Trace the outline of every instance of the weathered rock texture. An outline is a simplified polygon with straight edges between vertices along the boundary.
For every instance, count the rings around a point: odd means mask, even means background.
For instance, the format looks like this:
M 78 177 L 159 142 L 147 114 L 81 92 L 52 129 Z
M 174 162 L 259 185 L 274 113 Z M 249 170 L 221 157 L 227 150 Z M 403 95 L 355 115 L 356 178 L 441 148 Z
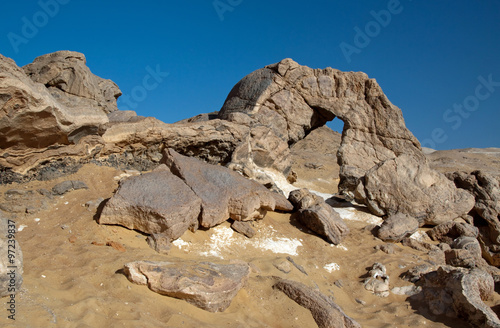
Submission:
M 491 275 L 480 269 L 467 269 L 442 266 L 437 271 L 433 271 L 424 275 L 419 283 L 422 287 L 422 293 L 413 297 L 419 300 L 424 300 L 428 305 L 429 310 L 434 314 L 438 315 L 445 314 L 451 317 L 457 316 L 464 319 L 470 324 L 475 327 L 500 327 L 500 322 L 494 311 L 483 302 L 491 297 L 494 291 L 494 282 Z
M 23 281 L 23 255 L 19 244 L 16 239 L 15 234 L 17 232 L 14 221 L 10 221 L 2 215 L 0 210 L 0 290 L 0 298 L 6 296 L 13 295 L 19 292 Z M 9 307 L 7 307 L 7 311 L 9 311 Z M 11 224 L 14 226 L 9 226 Z
M 365 289 L 371 291 L 376 295 L 382 297 L 389 297 L 389 283 L 390 279 L 386 272 L 386 268 L 383 264 L 376 262 L 372 267 L 368 273 L 368 278 L 365 279 L 364 284 Z
M 280 203 L 285 201 L 283 196 L 268 190 L 257 182 L 244 178 L 239 174 L 221 166 L 207 164 L 194 158 L 183 156 L 171 149 L 166 149 L 162 160 L 170 169 L 173 173 L 182 179 L 202 201 L 202 208 L 200 218 L 200 225 L 207 228 L 212 227 L 225 221 L 229 218 L 239 221 L 246 221 L 264 218 L 268 210 L 274 210 L 276 206 L 276 198 L 282 199 Z
M 276 283 L 273 287 L 281 291 L 298 304 L 310 310 L 313 317 L 319 328 L 353 328 L 362 327 L 359 324 L 343 312 L 343 310 L 328 297 L 320 292 L 298 282 L 284 279 Z
M 54 53 L 49 54 L 38 57 L 30 64 L 23 67 L 26 74 L 35 82 L 45 85 L 52 96 L 59 102 L 68 108 L 88 108 L 100 112 L 108 113 L 118 110 L 116 100 L 122 93 L 116 84 L 110 80 L 103 79 L 91 73 L 90 69 L 86 65 L 86 59 L 84 55 L 80 53 L 71 51 L 59 51 Z
M 289 199 L 297 211 L 294 215 L 302 223 L 307 227 L 321 236 L 325 237 L 328 242 L 336 245 L 340 244 L 343 238 L 349 233 L 349 229 L 337 212 L 320 197 L 311 193 L 308 189 L 297 189 L 290 193 Z
M 480 236 L 479 239 L 483 248 L 483 254 L 486 260 L 491 264 L 495 266 L 500 266 L 500 189 L 498 180 L 492 176 L 479 171 L 475 171 L 469 174 L 462 172 L 449 173 L 448 176 L 458 187 L 466 190 L 473 194 L 475 198 L 475 203 L 474 207 L 470 213 L 474 220 L 474 225 L 478 227 Z
M 163 166 L 156 171 L 122 180 L 118 189 L 115 194 L 105 205 L 99 219 L 99 224 L 118 224 L 131 229 L 135 229 L 150 234 L 161 233 L 167 236 L 172 240 L 179 238 L 188 228 L 197 228 L 201 205 L 201 201 L 185 183 Z
M 129 280 L 138 284 L 147 285 L 151 290 L 160 294 L 182 299 L 193 305 L 205 310 L 212 312 L 221 312 L 228 308 L 232 300 L 244 285 L 250 273 L 250 267 L 246 264 L 220 264 L 208 262 L 181 262 L 177 263 L 169 262 L 158 262 L 139 261 L 125 264 L 124 271 Z
M 398 242 L 416 232 L 419 226 L 419 222 L 415 219 L 407 215 L 402 213 L 397 213 L 399 214 L 392 215 L 385 219 L 380 228 L 377 232 L 377 236 L 381 239 L 385 241 Z
M 292 205 L 281 195 L 271 191 L 254 181 L 250 180 L 231 170 L 222 166 L 208 164 L 197 159 L 181 155 L 171 149 L 167 149 L 161 165 L 152 172 L 122 180 L 118 189 L 115 194 L 105 205 L 99 219 L 99 224 L 118 224 L 131 229 L 136 229 L 148 234 L 161 234 L 170 241 L 179 238 L 187 229 L 196 230 L 199 225 L 208 229 L 229 219 L 240 221 L 249 221 L 263 218 L 268 210 L 276 210 L 276 198 L 280 204 L 288 203 L 287 209 L 293 209 Z
M 219 118 L 248 125 L 252 131 L 259 131 L 256 135 L 261 136 L 265 127 L 277 137 L 274 143 L 266 146 L 260 142 L 260 138 L 251 139 L 244 146 L 239 155 L 233 156 L 231 166 L 245 174 L 256 171 L 254 166 L 274 169 L 287 175 L 290 168 L 287 144 L 294 144 L 314 129 L 337 117 L 344 121 L 341 147 L 338 152 L 338 161 L 340 165 L 340 191 L 360 202 L 367 204 L 374 214 L 381 215 L 402 212 L 427 223 L 434 223 L 448 220 L 466 213 L 472 207 L 470 195 L 458 190 L 442 175 L 430 169 L 417 140 L 405 126 L 401 111 L 388 100 L 375 80 L 369 79 L 365 73 L 343 72 L 330 68 L 314 70 L 296 63 L 289 58 L 256 71 L 245 77 L 233 88 L 219 113 Z M 274 149 L 279 149 L 282 156 L 276 156 Z
M 331 68 L 315 70 L 298 64 L 289 58 L 254 72 L 239 81 L 228 96 L 216 120 L 210 115 L 183 123 L 168 125 L 152 118 L 135 119 L 130 112 L 110 123 L 107 114 L 117 108 L 115 102 L 120 93 L 114 82 L 94 77 L 85 65 L 85 56 L 71 52 L 60 52 L 40 57 L 22 70 L 10 59 L 1 56 L 0 103 L 3 109 L 0 115 L 0 169 L 6 172 L 1 181 L 17 181 L 23 179 L 19 174 L 34 177 L 43 169 L 38 166 L 60 161 L 66 166 L 92 161 L 123 167 L 132 167 L 150 170 L 160 161 L 162 149 L 171 148 L 184 155 L 195 156 L 211 163 L 222 164 L 270 187 L 290 174 L 291 163 L 289 147 L 303 138 L 314 129 L 337 117 L 344 121 L 342 140 L 337 156 L 340 167 L 340 192 L 367 205 L 375 215 L 390 215 L 401 212 L 416 218 L 423 224 L 437 224 L 467 213 L 473 205 L 472 197 L 463 190 L 459 190 L 442 175 L 430 169 L 416 139 L 405 126 L 401 110 L 390 103 L 378 84 L 364 73 L 342 72 Z
M 29 78 L 22 69 L 17 66 L 13 60 L 0 55 L 0 146 L 2 150 L 2 165 L 9 167 L 25 164 L 32 155 L 31 153 L 50 147 L 55 148 L 72 143 L 86 131 L 87 134 L 96 134 L 103 129 L 102 125 L 109 122 L 105 112 L 92 107 L 83 106 L 77 107 L 68 107 L 52 96 L 44 84 L 36 83 Z M 91 92 L 97 92 L 97 87 Z

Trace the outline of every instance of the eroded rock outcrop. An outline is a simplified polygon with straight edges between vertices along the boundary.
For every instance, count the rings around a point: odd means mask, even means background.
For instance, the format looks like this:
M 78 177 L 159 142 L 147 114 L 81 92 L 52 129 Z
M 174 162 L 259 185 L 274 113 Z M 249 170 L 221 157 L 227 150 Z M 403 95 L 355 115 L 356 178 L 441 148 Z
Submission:
M 480 269 L 467 269 L 442 266 L 436 270 L 424 275 L 419 283 L 422 288 L 422 292 L 412 297 L 416 300 L 424 301 L 427 304 L 430 312 L 436 315 L 440 315 L 445 314 L 450 317 L 459 317 L 464 319 L 470 324 L 475 327 L 500 327 L 500 322 L 494 311 L 483 302 L 490 298 L 494 291 L 494 282 L 491 275 Z
M 106 114 L 116 109 L 116 98 L 121 94 L 113 82 L 95 77 L 85 65 L 85 57 L 81 54 L 63 51 L 39 57 L 23 71 L 11 60 L 1 56 L 3 78 L 0 85 L 3 113 L 0 117 L 1 147 L 0 168 L 8 172 L 5 179 L 10 182 L 20 178 L 14 174 L 27 174 L 39 165 L 59 161 L 76 164 L 89 161 L 149 170 L 158 164 L 163 149 L 172 148 L 184 155 L 195 156 L 208 162 L 222 164 L 270 187 L 275 187 L 291 173 L 290 147 L 314 129 L 337 117 L 344 121 L 342 140 L 337 156 L 340 167 L 340 192 L 368 206 L 373 213 L 380 216 L 401 212 L 416 218 L 423 224 L 438 224 L 466 214 L 473 205 L 472 197 L 438 173 L 430 169 L 415 137 L 406 128 L 400 109 L 390 103 L 375 80 L 363 73 L 343 72 L 330 68 L 322 69 L 311 69 L 288 59 L 253 72 L 238 82 L 228 96 L 216 119 L 212 115 L 177 124 L 166 124 L 152 118 L 134 119 L 132 112 L 117 116 L 111 124 Z
M 148 286 L 151 290 L 160 294 L 182 299 L 193 305 L 205 310 L 212 312 L 221 312 L 228 308 L 232 300 L 244 285 L 250 274 L 250 268 L 246 263 L 224 264 L 208 262 L 160 262 L 139 261 L 125 264 L 124 271 L 129 280 L 135 283 Z
M 81 53 L 70 51 L 59 51 L 38 57 L 32 63 L 25 66 L 23 68 L 27 75 L 35 82 L 40 83 L 47 87 L 50 94 L 59 102 L 68 108 L 87 108 L 96 111 L 101 111 L 107 114 L 108 113 L 118 110 L 116 102 L 117 98 L 122 95 L 121 91 L 113 81 L 104 79 L 93 74 L 86 65 L 86 57 Z
M 458 187 L 466 190 L 473 194 L 475 198 L 475 204 L 470 214 L 474 220 L 474 225 L 478 227 L 480 236 L 479 240 L 482 246 L 485 259 L 491 264 L 495 266 L 500 266 L 500 189 L 498 180 L 488 174 L 479 171 L 475 171 L 469 174 L 462 172 L 451 173 L 447 175 Z
M 341 166 L 339 191 L 367 205 L 375 215 L 389 215 L 401 212 L 408 214 L 424 222 L 432 224 L 452 219 L 468 212 L 473 205 L 470 195 L 457 190 L 444 176 L 430 169 L 417 140 L 406 127 L 400 109 L 390 103 L 375 80 L 363 73 L 343 72 L 330 68 L 324 69 L 312 69 L 298 64 L 289 58 L 278 63 L 253 72 L 244 78 L 233 88 L 219 113 L 219 118 L 241 124 L 245 122 L 251 131 L 262 131 L 265 127 L 278 138 L 272 146 L 262 145 L 258 139 L 252 139 L 245 145 L 244 152 L 233 157 L 230 166 L 246 175 L 255 171 L 255 166 L 278 170 L 287 176 L 290 165 L 286 144 L 294 144 L 312 130 L 337 117 L 344 121 L 341 147 L 338 152 L 338 161 Z M 277 158 L 271 151 L 277 148 L 286 150 Z
M 46 86 L 40 83 L 33 82 L 22 69 L 17 66 L 13 60 L 0 55 L 0 146 L 2 150 L 2 159 L 0 164 L 7 167 L 11 167 L 25 164 L 34 152 L 38 152 L 48 147 L 56 148 L 73 143 L 82 136 L 82 132 L 86 130 L 90 134 L 96 134 L 103 130 L 103 125 L 109 121 L 104 111 L 85 106 L 77 107 L 67 107 L 52 96 Z

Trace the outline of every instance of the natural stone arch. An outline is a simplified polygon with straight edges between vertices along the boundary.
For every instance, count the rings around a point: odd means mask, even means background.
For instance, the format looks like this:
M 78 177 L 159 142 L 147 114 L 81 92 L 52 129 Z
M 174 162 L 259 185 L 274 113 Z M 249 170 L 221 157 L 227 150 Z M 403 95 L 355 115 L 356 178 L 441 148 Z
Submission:
M 305 137 L 314 129 L 337 117 L 344 122 L 341 146 L 337 155 L 340 168 L 340 192 L 367 205 L 376 215 L 387 215 L 402 212 L 416 216 L 423 223 L 436 223 L 452 219 L 468 212 L 473 205 L 470 196 L 457 190 L 445 177 L 429 168 L 419 142 L 406 127 L 401 110 L 391 103 L 375 80 L 360 72 L 343 72 L 331 68 L 313 69 L 298 64 L 289 58 L 258 70 L 245 77 L 232 89 L 219 113 L 219 118 L 249 126 L 253 132 L 247 142 L 234 151 L 232 167 L 248 175 L 264 167 L 287 173 L 290 167 L 288 146 Z M 266 145 L 264 139 L 269 138 L 270 130 L 274 136 L 273 144 Z M 395 172 L 389 172 L 388 168 L 393 168 Z M 386 191 L 395 188 L 397 192 Z

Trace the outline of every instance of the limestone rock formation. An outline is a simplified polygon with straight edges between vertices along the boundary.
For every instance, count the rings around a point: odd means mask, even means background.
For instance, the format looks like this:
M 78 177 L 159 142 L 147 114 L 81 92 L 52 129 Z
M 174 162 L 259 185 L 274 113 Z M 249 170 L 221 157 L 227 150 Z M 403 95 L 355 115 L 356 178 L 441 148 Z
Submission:
M 120 185 L 114 196 L 105 205 L 99 218 L 99 224 L 118 224 L 131 229 L 135 229 L 149 234 L 162 233 L 172 240 L 179 238 L 188 228 L 194 229 L 198 227 L 198 218 L 201 206 L 201 201 L 185 183 L 164 166 L 155 171 L 121 181 Z
M 268 190 L 257 182 L 247 179 L 236 173 L 224 167 L 205 163 L 196 159 L 180 155 L 172 149 L 165 149 L 163 161 L 170 169 L 176 175 L 186 183 L 202 201 L 202 208 L 200 218 L 200 225 L 206 228 L 212 227 L 225 221 L 229 218 L 239 221 L 247 221 L 263 218 L 268 210 L 274 210 L 276 206 L 275 198 L 284 198 L 283 196 Z
M 96 112 L 101 111 L 105 113 L 109 113 L 117 110 L 117 106 L 116 101 L 122 93 L 116 84 L 110 80 L 106 80 L 94 75 L 86 65 L 86 57 L 81 53 L 70 51 L 59 51 L 54 53 L 49 54 L 38 57 L 32 63 L 25 66 L 23 68 L 27 75 L 35 82 L 46 86 L 52 96 L 60 103 L 70 109 L 89 108 Z
M 494 266 L 500 266 L 500 190 L 499 181 L 490 175 L 479 171 L 474 171 L 469 174 L 462 172 L 456 172 L 447 175 L 455 183 L 457 187 L 467 190 L 475 196 L 475 202 L 474 207 L 470 213 L 474 219 L 474 224 L 479 227 L 480 241 L 484 250 L 484 254 L 487 261 Z
M 418 142 L 405 126 L 401 110 L 391 104 L 375 80 L 368 78 L 365 73 L 343 72 L 330 68 L 315 70 L 298 64 L 289 58 L 278 63 L 253 72 L 238 82 L 229 95 L 219 113 L 219 118 L 241 123 L 245 121 L 251 131 L 257 130 L 261 136 L 264 126 L 279 138 L 274 143 L 266 147 L 256 139 L 251 139 L 245 147 L 245 156 L 232 156 L 232 167 L 246 174 L 255 171 L 255 166 L 278 170 L 286 175 L 290 166 L 288 152 L 283 145 L 295 143 L 314 129 L 337 117 L 345 122 L 341 146 L 338 152 L 338 161 L 340 165 L 340 191 L 362 203 L 366 203 L 375 215 L 382 215 L 403 212 L 428 223 L 442 222 L 467 213 L 471 205 L 470 196 L 459 191 L 442 176 L 429 168 Z M 271 149 L 285 149 L 281 157 L 275 157 Z M 395 169 L 388 178 L 384 179 L 387 169 Z M 383 190 L 377 189 L 378 181 L 382 183 Z M 397 194 L 393 193 L 385 194 L 389 190 L 397 190 Z
M 68 166 L 88 161 L 149 170 L 158 165 L 163 148 L 172 148 L 185 156 L 195 156 L 211 163 L 222 164 L 270 187 L 275 187 L 291 173 L 290 146 L 303 138 L 314 129 L 337 117 L 344 121 L 344 129 L 337 159 L 340 166 L 340 191 L 347 196 L 367 205 L 374 214 L 381 216 L 401 212 L 417 218 L 422 224 L 437 224 L 466 214 L 472 206 L 472 198 L 441 175 L 430 169 L 417 141 L 405 126 L 401 110 L 391 104 L 375 80 L 368 78 L 365 73 L 343 72 L 330 68 L 313 70 L 287 59 L 251 73 L 235 85 L 218 114 L 218 119 L 213 119 L 214 114 L 176 124 L 166 124 L 152 118 L 136 118 L 131 112 L 112 116 L 112 124 L 106 114 L 115 111 L 115 102 L 120 93 L 114 82 L 95 77 L 85 65 L 85 57 L 78 53 L 64 51 L 39 57 L 23 71 L 11 60 L 1 56 L 2 80 L 0 84 L 1 103 L 4 115 L 0 115 L 0 164 L 8 174 L 1 180 L 16 181 L 23 178 L 15 175 L 36 175 L 37 167 L 59 161 Z
M 422 287 L 422 292 L 414 296 L 416 300 L 421 300 L 425 302 L 432 313 L 438 315 L 445 314 L 451 317 L 459 317 L 464 319 L 470 324 L 475 327 L 500 327 L 500 321 L 494 311 L 483 302 L 489 299 L 494 291 L 494 282 L 491 275 L 480 269 L 468 269 L 443 266 L 436 271 L 433 271 L 424 275 L 419 283 Z
M 17 66 L 13 60 L 0 55 L 0 120 L 0 144 L 2 157 L 1 166 L 12 167 L 25 164 L 34 152 L 39 152 L 47 147 L 56 148 L 76 142 L 81 137 L 83 132 L 90 134 L 98 134 L 102 129 L 102 125 L 109 121 L 104 111 L 84 106 L 80 107 L 68 107 L 52 96 L 46 86 L 32 81 L 21 68 Z
M 250 267 L 245 263 L 223 264 L 208 262 L 160 262 L 139 261 L 125 264 L 124 271 L 129 280 L 138 284 L 147 285 L 151 290 L 160 294 L 182 299 L 193 305 L 205 310 L 212 312 L 223 312 L 229 305 L 238 292 L 244 285 L 250 273 Z
M 349 232 L 347 225 L 345 224 L 338 213 L 321 198 L 313 194 L 308 189 L 298 189 L 291 192 L 289 198 L 290 201 L 295 207 L 298 212 L 294 214 L 298 219 L 302 223 L 307 227 L 321 236 L 325 237 L 328 242 L 336 245 L 340 244 L 342 240 Z
M 273 286 L 273 288 L 280 290 L 297 303 L 311 311 L 311 313 L 319 328 L 353 328 L 362 327 L 359 324 L 343 312 L 343 310 L 328 297 L 320 292 L 298 282 L 290 280 L 282 279 Z

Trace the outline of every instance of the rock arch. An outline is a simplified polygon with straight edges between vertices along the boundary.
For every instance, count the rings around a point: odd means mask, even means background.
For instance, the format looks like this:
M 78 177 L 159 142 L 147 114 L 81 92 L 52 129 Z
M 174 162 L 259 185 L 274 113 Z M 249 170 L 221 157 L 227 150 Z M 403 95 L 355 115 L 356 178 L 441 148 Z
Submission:
M 251 138 L 234 152 L 231 167 L 247 175 L 259 172 L 259 168 L 266 167 L 287 174 L 290 167 L 288 146 L 303 138 L 314 129 L 337 117 L 344 122 L 341 146 L 337 154 L 338 162 L 341 167 L 339 191 L 349 197 L 367 205 L 373 213 L 381 216 L 402 212 L 415 216 L 422 223 L 436 224 L 467 213 L 473 205 L 470 195 L 458 190 L 442 175 L 430 169 L 418 141 L 406 127 L 401 110 L 390 102 L 376 81 L 362 72 L 342 72 L 333 68 L 315 69 L 302 66 L 290 59 L 285 59 L 278 63 L 267 66 L 248 75 L 238 82 L 229 94 L 218 116 L 222 119 L 250 126 Z M 266 145 L 265 139 L 272 141 Z

